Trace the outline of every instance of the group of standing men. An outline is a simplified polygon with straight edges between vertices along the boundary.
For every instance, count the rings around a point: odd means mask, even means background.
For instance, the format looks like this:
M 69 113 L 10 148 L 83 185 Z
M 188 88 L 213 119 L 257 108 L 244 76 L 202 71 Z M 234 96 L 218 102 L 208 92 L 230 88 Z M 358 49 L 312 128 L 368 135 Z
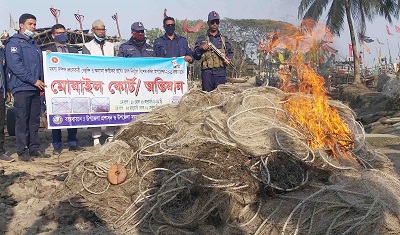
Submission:
M 0 50 L 0 58 L 3 62 L 1 73 L 3 81 L 0 88 L 3 92 L 0 99 L 0 160 L 7 161 L 15 160 L 6 154 L 4 148 L 5 101 L 9 99 L 9 91 L 14 97 L 14 107 L 16 115 L 16 123 L 15 128 L 18 159 L 24 161 L 32 161 L 36 157 L 46 158 L 51 156 L 40 149 L 40 139 L 38 135 L 41 112 L 45 112 L 44 96 L 40 97 L 45 88 L 43 69 L 43 60 L 40 48 L 36 41 L 32 38 L 36 29 L 36 17 L 30 14 L 23 14 L 19 19 L 19 32 L 7 39 L 4 58 L 3 54 L 4 50 Z M 175 33 L 175 20 L 171 17 L 164 18 L 163 23 L 165 34 L 154 41 L 154 47 L 146 43 L 145 28 L 142 22 L 136 22 L 131 25 L 131 38 L 120 46 L 117 56 L 124 57 L 184 57 L 185 62 L 192 63 L 196 60 L 201 60 L 201 68 L 202 90 L 207 91 L 212 91 L 220 84 L 224 84 L 226 79 L 226 67 L 231 61 L 233 57 L 233 51 L 229 40 L 219 32 L 220 17 L 217 12 L 213 11 L 208 14 L 208 29 L 206 34 L 198 37 L 193 51 L 188 45 L 186 38 Z M 82 49 L 82 54 L 111 56 L 115 55 L 114 45 L 105 40 L 106 30 L 104 23 L 100 20 L 95 20 L 92 25 L 93 40 L 85 44 Z M 49 52 L 78 53 L 77 48 L 66 46 L 67 36 L 65 27 L 61 24 L 57 24 L 52 27 L 52 37 L 55 43 L 45 50 Z M 70 128 L 68 132 L 68 139 L 69 151 L 81 151 L 85 149 L 78 145 L 77 128 Z M 53 155 L 61 154 L 62 149 L 61 130 L 52 130 Z M 101 134 L 101 128 L 92 128 L 92 135 L 95 145 L 99 144 L 99 138 Z M 210 49 L 209 43 L 211 43 L 228 57 L 223 59 Z M 105 132 L 110 142 L 114 134 L 116 127 L 106 127 Z

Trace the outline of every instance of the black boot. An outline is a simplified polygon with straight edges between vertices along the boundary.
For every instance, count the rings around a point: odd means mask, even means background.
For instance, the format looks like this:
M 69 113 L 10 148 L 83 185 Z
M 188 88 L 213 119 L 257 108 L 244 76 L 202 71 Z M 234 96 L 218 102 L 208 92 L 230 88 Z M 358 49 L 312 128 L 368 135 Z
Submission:
M 30 156 L 28 151 L 23 152 L 22 154 L 18 154 L 18 159 L 21 161 L 29 162 L 34 160 L 34 159 L 30 157 L 32 156 Z

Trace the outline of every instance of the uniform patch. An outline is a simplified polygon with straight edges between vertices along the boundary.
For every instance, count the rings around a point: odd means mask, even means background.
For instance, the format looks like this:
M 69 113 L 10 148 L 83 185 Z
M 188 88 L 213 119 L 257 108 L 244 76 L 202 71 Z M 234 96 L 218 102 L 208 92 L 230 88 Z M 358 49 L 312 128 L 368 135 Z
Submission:
M 17 47 L 11 47 L 11 53 L 17 53 Z

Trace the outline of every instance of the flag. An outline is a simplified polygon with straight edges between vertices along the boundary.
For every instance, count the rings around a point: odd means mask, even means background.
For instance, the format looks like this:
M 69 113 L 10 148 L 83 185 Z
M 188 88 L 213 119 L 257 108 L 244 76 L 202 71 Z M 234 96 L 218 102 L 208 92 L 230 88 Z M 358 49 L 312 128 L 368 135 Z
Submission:
M 8 14 L 10 15 L 10 28 L 16 30 L 20 29 L 19 28 L 18 26 L 17 28 L 17 24 L 13 19 L 11 15 L 12 14 Z
M 183 23 L 183 32 L 187 34 L 188 33 L 197 33 L 203 26 L 204 28 L 204 22 L 201 20 L 198 21 L 195 27 L 189 28 L 188 29 L 187 20 L 186 18 Z
M 395 35 L 393 34 L 389 31 L 389 28 L 387 24 L 386 26 L 386 30 L 388 34 L 388 35 L 393 36 Z
M 370 54 L 371 54 L 370 50 L 366 44 L 364 42 L 363 44 L 365 52 L 366 51 Z
M 353 57 L 353 49 L 351 44 L 349 44 L 349 57 Z
M 186 18 L 183 23 L 183 31 L 186 35 L 188 33 L 187 22 L 187 18 Z
M 338 54 L 338 50 L 337 50 L 333 48 L 328 45 L 325 44 L 323 47 L 324 50 L 330 53 L 336 54 L 337 52 Z
M 381 62 L 382 58 L 381 48 L 380 50 L 379 48 L 378 58 L 379 60 L 379 64 Z
M 368 43 L 374 42 L 374 40 L 367 36 L 360 34 L 359 35 L 360 39 L 365 42 Z
M 167 17 L 168 17 L 167 14 L 167 9 L 165 7 L 163 15 L 163 19 Z
M 382 45 L 384 45 L 384 43 L 380 42 L 378 38 L 376 38 L 378 43 Z
M 400 28 L 399 27 L 395 25 L 395 31 L 398 33 L 400 33 Z

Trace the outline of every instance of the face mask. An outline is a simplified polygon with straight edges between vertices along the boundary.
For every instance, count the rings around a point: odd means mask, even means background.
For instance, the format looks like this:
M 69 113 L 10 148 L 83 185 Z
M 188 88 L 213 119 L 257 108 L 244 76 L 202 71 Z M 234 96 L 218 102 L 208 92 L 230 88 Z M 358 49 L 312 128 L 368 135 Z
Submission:
M 173 34 L 175 30 L 175 26 L 170 25 L 172 26 L 167 25 L 165 29 L 167 34 L 168 35 L 172 35 Z
M 25 29 L 24 34 L 29 37 L 33 37 L 35 33 L 27 29 Z
M 145 39 L 145 35 L 142 33 L 134 33 L 134 39 L 140 42 L 144 41 Z
M 65 44 L 68 38 L 67 34 L 65 33 L 61 34 L 60 34 L 56 36 L 55 36 L 54 40 L 59 43 L 61 44 Z
M 95 39 L 100 42 L 104 41 L 106 39 L 103 37 L 98 37 L 98 36 L 94 34 Z

